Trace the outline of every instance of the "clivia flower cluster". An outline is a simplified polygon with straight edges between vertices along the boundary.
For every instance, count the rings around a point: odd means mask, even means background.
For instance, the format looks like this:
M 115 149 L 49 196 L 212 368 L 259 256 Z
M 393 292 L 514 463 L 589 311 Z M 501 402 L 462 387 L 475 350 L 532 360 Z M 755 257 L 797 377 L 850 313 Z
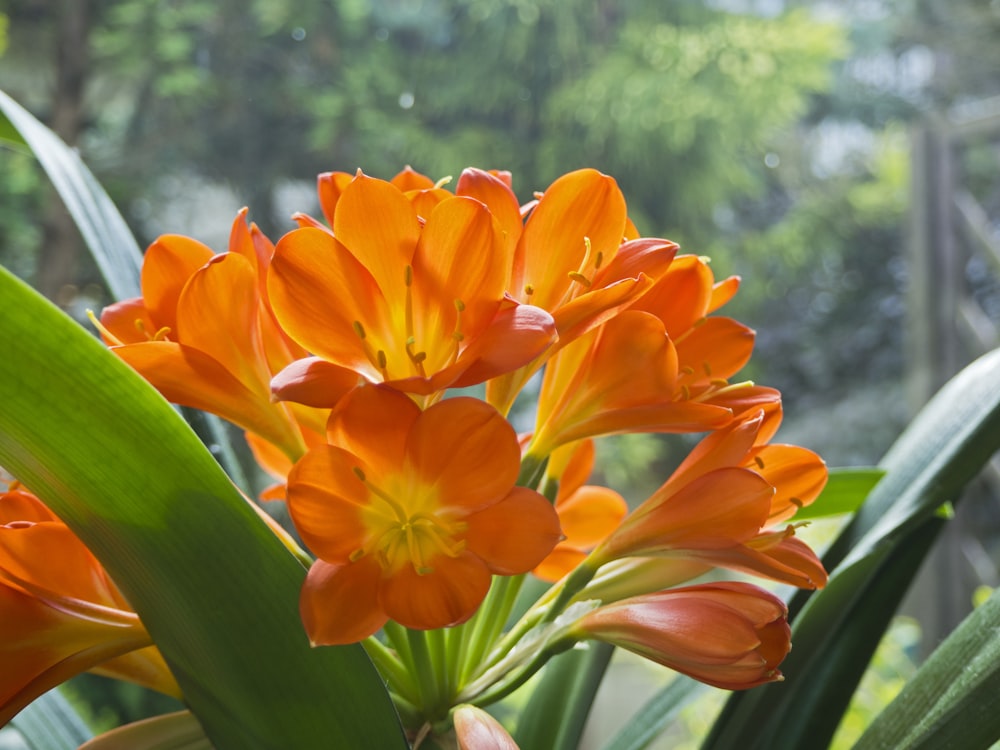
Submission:
M 99 331 L 112 350 L 174 403 L 212 412 L 241 427 L 260 466 L 276 480 L 261 499 L 284 502 L 311 562 L 299 599 L 305 635 L 316 646 L 361 642 L 384 677 L 405 725 L 418 737 L 453 722 L 463 747 L 504 730 L 478 709 L 511 694 L 558 653 L 589 639 L 612 643 L 719 688 L 744 689 L 782 678 L 778 666 L 791 646 L 785 604 L 759 586 L 705 575 L 722 568 L 808 589 L 824 586 L 827 573 L 788 520 L 817 497 L 827 479 L 824 463 L 809 450 L 770 442 L 782 420 L 779 392 L 732 379 L 752 355 L 754 331 L 716 312 L 737 292 L 738 278 L 716 280 L 706 259 L 683 254 L 668 240 L 639 236 L 615 180 L 592 169 L 567 173 L 527 204 L 519 204 L 508 173 L 466 169 L 451 189 L 407 168 L 388 182 L 362 174 L 328 173 L 318 179 L 323 220 L 297 214 L 298 227 L 273 244 L 240 211 L 223 254 L 181 235 L 162 236 L 149 247 L 142 270 L 142 297 L 113 304 L 100 314 Z M 175 694 L 178 690 L 134 612 L 80 542 L 57 542 L 77 551 L 73 577 L 57 573 L 43 549 L 69 531 L 16 482 L 0 498 L 0 597 L 4 612 L 2 650 L 20 657 L 0 678 L 0 721 L 72 671 L 102 669 Z M 595 439 L 630 432 L 705 434 L 663 486 L 632 509 L 614 489 L 590 484 Z M 515 604 L 529 574 L 552 584 L 526 611 Z M 509 418 L 533 406 L 534 429 L 519 437 Z

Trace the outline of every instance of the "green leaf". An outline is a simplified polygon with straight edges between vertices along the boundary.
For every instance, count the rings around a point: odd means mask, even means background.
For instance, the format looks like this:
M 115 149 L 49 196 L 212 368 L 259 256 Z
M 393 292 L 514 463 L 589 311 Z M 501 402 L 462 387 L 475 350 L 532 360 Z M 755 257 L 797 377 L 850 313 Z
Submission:
M 798 511 L 793 520 L 798 521 L 810 520 L 856 512 L 868 495 L 885 474 L 885 470 L 875 467 L 844 467 L 830 469 L 828 482 L 821 494 L 814 502 Z
M 680 710 L 696 697 L 708 691 L 708 686 L 678 673 L 675 678 L 644 704 L 616 736 L 605 746 L 604 750 L 643 750 L 662 732 L 667 725 L 676 720 Z
M 855 745 L 853 750 L 873 750 L 890 747 L 896 750 L 935 750 L 939 748 L 987 748 L 1000 738 L 1000 713 L 996 709 L 996 697 L 1000 691 L 1000 590 L 969 615 L 957 629 L 940 645 L 896 698 L 873 722 Z
M 917 416 L 880 464 L 887 473 L 824 557 L 824 564 L 833 571 L 827 589 L 812 595 L 800 591 L 789 605 L 794 619 L 793 650 L 782 666 L 787 681 L 732 696 L 704 746 L 705 750 L 793 749 L 826 745 L 903 593 L 903 589 L 921 563 L 937 529 L 945 522 L 936 513 L 943 504 L 957 500 L 962 490 L 1000 445 L 1000 356 L 1000 349 L 981 357 L 952 379 Z
M 33 750 L 76 750 L 81 744 L 92 737 L 92 733 L 63 695 L 56 689 L 43 695 L 23 710 L 11 721 L 10 726 L 20 732 L 25 739 L 24 746 Z
M 187 703 L 219 750 L 342 747 L 406 747 L 389 695 L 360 646 L 311 649 L 298 616 L 298 593 L 306 571 L 261 521 L 180 417 L 149 385 L 65 315 L 5 271 L 0 271 L 0 338 L 7 356 L 0 357 L 0 463 L 49 504 L 98 556 L 139 613 L 181 685 Z
M 76 153 L 4 92 L 0 90 L 0 112 L 34 153 L 59 193 L 80 231 L 113 295 L 119 299 L 140 296 L 138 280 L 141 263 L 141 252 L 125 222 L 104 191 Z
M 82 745 L 78 750 L 212 750 L 212 746 L 197 719 L 188 711 L 180 711 L 132 723 L 103 734 Z
M 519 717 L 514 738 L 521 750 L 575 750 L 579 745 L 589 712 L 614 649 L 606 643 L 590 644 L 563 653 L 552 659 L 546 667 L 539 683 L 532 693 L 527 705 Z

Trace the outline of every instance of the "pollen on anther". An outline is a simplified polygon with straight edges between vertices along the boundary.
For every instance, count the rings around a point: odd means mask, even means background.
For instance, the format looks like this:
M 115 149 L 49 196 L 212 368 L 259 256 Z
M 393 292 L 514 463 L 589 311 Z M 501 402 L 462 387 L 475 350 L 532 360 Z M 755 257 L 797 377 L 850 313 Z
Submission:
M 466 308 L 464 302 L 460 299 L 455 298 L 454 302 L 454 306 L 458 312 L 464 312 Z
M 364 548 L 360 548 L 350 553 L 349 558 L 348 558 L 351 563 L 356 562 L 365 556 L 365 552 Z
M 387 358 L 384 350 L 377 350 L 376 357 L 378 366 L 381 370 L 385 370 L 387 366 Z
M 361 482 L 366 482 L 366 476 L 363 470 L 357 466 L 352 467 L 352 471 L 358 478 Z
M 754 456 L 754 461 L 757 466 L 761 469 L 765 469 L 765 464 L 761 457 L 759 456 Z
M 524 286 L 524 291 L 525 295 L 529 296 L 533 295 L 535 290 L 534 289 L 533 285 L 529 284 L 528 284 Z
M 354 331 L 358 337 L 362 340 L 366 338 L 366 333 L 364 327 L 360 321 L 354 321 L 352 325 Z

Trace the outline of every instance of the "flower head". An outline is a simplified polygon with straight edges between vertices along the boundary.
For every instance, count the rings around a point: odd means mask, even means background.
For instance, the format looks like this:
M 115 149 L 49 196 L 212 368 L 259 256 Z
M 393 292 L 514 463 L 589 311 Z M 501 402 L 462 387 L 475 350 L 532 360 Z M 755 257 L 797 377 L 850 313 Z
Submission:
M 778 597 L 752 585 L 738 582 L 721 582 L 665 591 L 624 600 L 595 609 L 573 626 L 575 637 L 601 640 L 624 648 L 713 686 L 738 691 L 782 679 L 778 666 L 790 650 L 790 628 L 786 620 L 787 608 Z
M 499 225 L 483 202 L 456 195 L 434 203 L 425 217 L 396 185 L 359 174 L 340 192 L 332 210 L 332 231 L 309 226 L 294 230 L 278 241 L 268 284 L 272 307 L 284 328 L 299 344 L 323 361 L 355 372 L 371 382 L 383 382 L 398 390 L 428 396 L 448 388 L 475 384 L 516 368 L 536 357 L 556 339 L 551 316 L 536 306 L 520 305 L 505 296 L 510 260 Z M 325 382 L 326 370 L 299 367 L 276 381 L 276 396 L 285 398 L 285 389 L 306 379 Z
M 320 559 L 311 568 L 302 593 L 302 614 L 312 642 L 319 644 L 355 642 L 373 633 L 389 618 L 414 629 L 430 629 L 462 623 L 473 614 L 489 588 L 492 574 L 511 575 L 532 570 L 552 549 L 560 535 L 558 519 L 550 503 L 535 491 L 514 486 L 519 468 L 519 449 L 515 432 L 491 406 L 471 398 L 446 399 L 422 411 L 406 396 L 382 386 L 362 386 L 347 396 L 330 417 L 329 445 L 311 450 L 292 470 L 288 484 L 288 507 L 302 538 Z
M 0 657 L 5 667 L 0 673 L 0 726 L 40 694 L 81 672 L 90 671 L 129 680 L 177 697 L 181 692 L 145 628 L 105 570 L 84 545 L 39 499 L 15 484 L 0 495 Z

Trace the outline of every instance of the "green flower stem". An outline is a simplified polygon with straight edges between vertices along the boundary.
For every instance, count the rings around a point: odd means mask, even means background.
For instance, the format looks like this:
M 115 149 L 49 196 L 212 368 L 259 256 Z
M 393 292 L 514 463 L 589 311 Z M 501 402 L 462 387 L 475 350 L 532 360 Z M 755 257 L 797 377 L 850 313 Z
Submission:
M 447 700 L 442 695 L 441 686 L 435 676 L 435 665 L 428 642 L 427 631 L 407 629 L 407 635 L 413 660 L 413 666 L 421 698 L 419 707 L 425 719 L 435 721 L 443 718 L 447 713 Z
M 447 631 L 443 628 L 425 631 L 425 638 L 431 658 L 435 682 L 437 689 L 439 701 L 443 700 L 449 705 L 454 689 L 450 679 L 447 661 Z
M 541 457 L 529 453 L 523 457 L 519 475 L 516 484 L 519 486 L 535 489 L 538 487 L 543 477 L 546 466 L 548 462 L 548 456 Z
M 481 663 L 492 648 L 510 614 L 524 579 L 523 575 L 517 576 L 495 576 L 490 591 L 474 617 L 465 627 L 471 627 L 462 657 L 462 664 L 458 685 L 463 686 L 472 675 L 482 672 Z
M 406 671 L 412 676 L 416 674 L 416 670 L 409 642 L 408 631 L 393 620 L 388 620 L 383 627 L 383 631 L 391 647 L 395 650 L 398 659 L 401 663 Z
M 406 668 L 396 654 L 373 635 L 360 643 L 382 676 L 388 683 L 391 690 L 397 695 L 404 698 L 411 703 L 417 700 L 418 692 L 411 673 Z
M 480 706 L 485 706 L 501 700 L 511 694 L 523 685 L 554 656 L 572 647 L 576 642 L 571 639 L 565 638 L 554 641 L 539 651 L 526 663 L 508 673 L 504 678 L 498 680 L 491 685 L 479 685 L 475 682 L 470 684 L 463 693 L 459 695 L 455 702 L 463 703 L 470 702 Z

